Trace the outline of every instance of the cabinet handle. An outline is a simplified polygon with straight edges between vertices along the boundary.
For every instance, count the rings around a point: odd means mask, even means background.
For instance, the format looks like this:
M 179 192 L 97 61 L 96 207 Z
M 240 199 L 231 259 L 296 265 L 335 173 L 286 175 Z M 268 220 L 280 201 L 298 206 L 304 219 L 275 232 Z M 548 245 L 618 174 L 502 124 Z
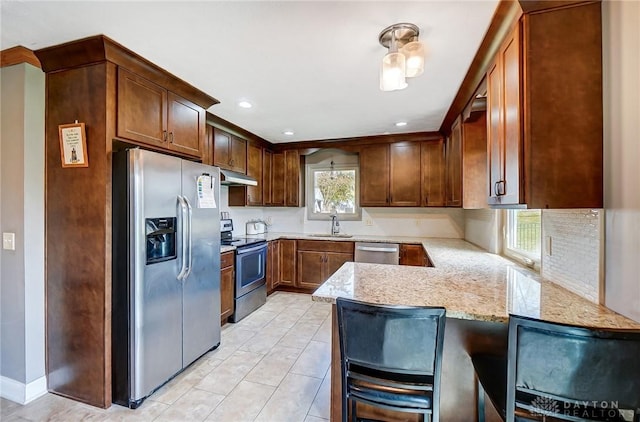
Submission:
M 162 138 L 165 143 L 167 140 L 167 131 L 165 130 L 163 130 L 162 134 Z
M 169 132 L 169 142 L 172 143 L 173 143 L 174 139 L 173 132 Z

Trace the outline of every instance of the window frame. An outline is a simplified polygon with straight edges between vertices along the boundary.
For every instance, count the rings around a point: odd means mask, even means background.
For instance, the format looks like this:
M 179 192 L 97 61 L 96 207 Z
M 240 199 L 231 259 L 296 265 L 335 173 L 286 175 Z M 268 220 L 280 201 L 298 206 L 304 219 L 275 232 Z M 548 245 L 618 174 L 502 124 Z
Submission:
M 502 217 L 502 255 L 520 263 L 537 271 L 540 271 L 542 256 L 542 210 L 516 209 L 504 209 Z M 523 250 L 511 247 L 513 235 L 514 235 L 512 229 L 516 227 L 516 213 L 521 212 L 522 211 L 538 211 L 540 214 L 540 237 L 539 241 L 540 247 L 540 253 L 536 255 Z
M 354 207 L 354 213 L 347 214 L 339 213 L 338 217 L 340 221 L 362 221 L 362 210 L 359 203 L 359 163 L 347 164 L 343 163 L 331 165 L 327 163 L 321 163 L 317 164 L 310 164 L 306 166 L 305 203 L 307 210 L 307 220 L 320 221 L 331 221 L 330 214 L 314 213 L 314 202 L 315 197 L 314 192 L 314 173 L 318 171 L 347 171 L 351 170 L 355 172 Z

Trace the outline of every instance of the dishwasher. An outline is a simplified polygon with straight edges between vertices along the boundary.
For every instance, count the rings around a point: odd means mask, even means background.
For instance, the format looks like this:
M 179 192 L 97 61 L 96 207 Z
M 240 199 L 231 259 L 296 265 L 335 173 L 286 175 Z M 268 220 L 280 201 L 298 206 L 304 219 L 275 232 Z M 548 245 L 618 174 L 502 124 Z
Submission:
M 364 263 L 390 264 L 399 265 L 399 244 L 387 243 L 373 243 L 355 242 L 355 250 L 354 261 Z

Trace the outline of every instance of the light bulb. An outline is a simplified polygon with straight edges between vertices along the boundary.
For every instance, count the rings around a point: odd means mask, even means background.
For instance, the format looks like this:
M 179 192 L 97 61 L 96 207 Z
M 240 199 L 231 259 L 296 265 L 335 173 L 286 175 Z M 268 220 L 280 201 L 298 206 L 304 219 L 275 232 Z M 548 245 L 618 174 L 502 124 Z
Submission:
M 424 71 L 424 64 L 425 58 L 424 47 L 419 41 L 413 41 L 408 43 L 402 47 L 401 52 L 405 55 L 406 59 L 406 77 L 415 77 L 421 75 Z
M 405 57 L 402 53 L 396 52 L 391 52 L 384 56 L 382 62 L 380 80 L 380 89 L 383 91 L 387 91 L 400 90 L 406 88 L 407 84 L 405 78 Z

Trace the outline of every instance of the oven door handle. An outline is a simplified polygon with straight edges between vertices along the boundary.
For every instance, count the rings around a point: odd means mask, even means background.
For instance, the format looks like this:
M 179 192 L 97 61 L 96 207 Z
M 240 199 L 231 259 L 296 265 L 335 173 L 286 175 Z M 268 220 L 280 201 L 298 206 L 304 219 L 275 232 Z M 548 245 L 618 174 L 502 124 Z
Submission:
M 187 271 L 183 279 L 186 280 L 190 275 L 192 271 L 192 217 L 193 211 L 190 202 L 186 196 L 182 196 L 186 204 L 187 210 L 188 231 L 187 234 L 188 238 L 188 242 L 187 247 L 188 245 L 187 266 Z
M 182 196 L 178 195 L 177 198 L 179 209 L 178 213 L 179 217 L 179 225 L 182 239 L 181 246 L 181 261 L 180 270 L 176 278 L 181 281 L 184 280 L 187 270 L 187 251 L 186 247 L 188 241 L 187 236 L 186 219 L 187 209 L 186 204 Z
M 266 249 L 266 243 L 262 244 L 259 245 L 259 246 L 243 248 L 237 248 L 236 250 L 236 254 L 240 255 L 242 254 L 249 253 Z

